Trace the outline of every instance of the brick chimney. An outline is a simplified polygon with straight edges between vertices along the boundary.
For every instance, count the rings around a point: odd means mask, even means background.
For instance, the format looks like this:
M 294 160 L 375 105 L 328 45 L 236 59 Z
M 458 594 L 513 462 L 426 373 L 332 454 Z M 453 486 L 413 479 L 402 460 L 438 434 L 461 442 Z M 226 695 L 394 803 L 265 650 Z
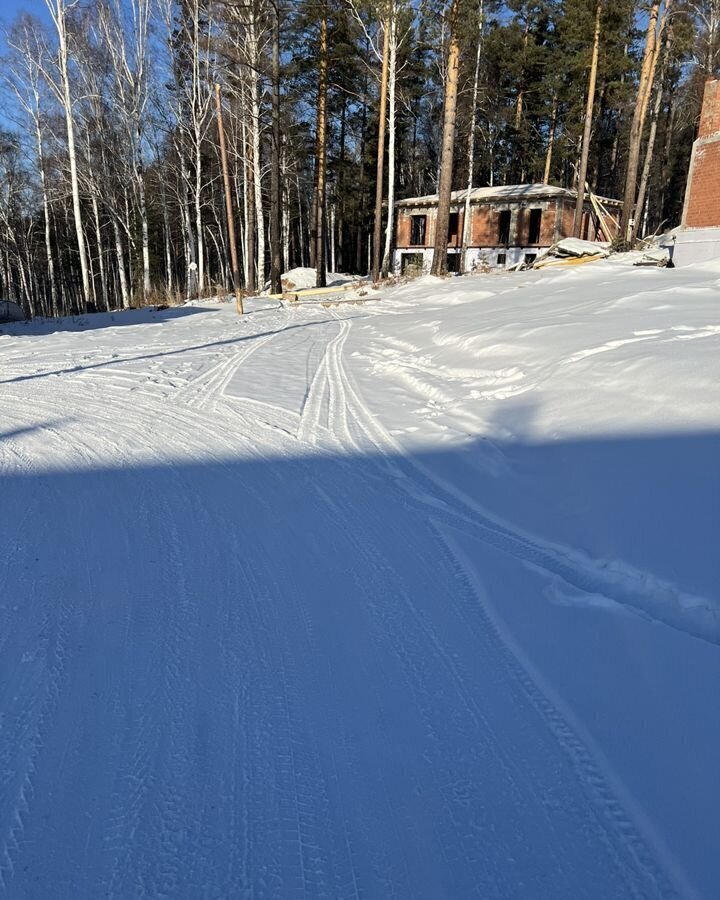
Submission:
M 693 146 L 691 161 L 687 184 L 682 224 L 684 228 L 709 228 L 720 227 L 720 78 L 713 78 L 706 81 L 698 137 Z

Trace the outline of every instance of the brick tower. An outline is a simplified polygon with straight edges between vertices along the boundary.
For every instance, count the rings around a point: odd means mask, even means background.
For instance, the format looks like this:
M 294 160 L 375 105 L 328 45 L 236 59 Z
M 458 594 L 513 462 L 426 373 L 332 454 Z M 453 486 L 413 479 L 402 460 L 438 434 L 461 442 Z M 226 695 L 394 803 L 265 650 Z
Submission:
M 682 225 L 686 228 L 697 228 L 720 227 L 720 79 L 716 78 L 706 81 L 698 137 L 694 144 L 688 178 Z

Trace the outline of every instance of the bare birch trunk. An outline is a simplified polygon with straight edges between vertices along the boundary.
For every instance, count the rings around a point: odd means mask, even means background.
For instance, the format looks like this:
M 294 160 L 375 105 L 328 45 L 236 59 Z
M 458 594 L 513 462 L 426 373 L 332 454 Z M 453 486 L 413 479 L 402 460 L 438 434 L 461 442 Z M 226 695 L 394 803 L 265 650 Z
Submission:
M 283 221 L 282 198 L 281 143 L 280 112 L 280 16 L 277 0 L 274 0 L 272 22 L 272 128 L 270 206 L 270 217 L 271 264 L 270 269 L 271 291 L 279 294 L 282 289 L 281 283 L 283 264 Z
M 58 304 L 58 296 L 54 260 L 52 249 L 50 210 L 45 169 L 42 133 L 39 121 L 39 108 L 38 115 L 35 120 L 39 170 L 42 196 L 44 228 L 44 236 L 51 295 L 51 307 L 52 315 L 58 316 L 60 312 Z
M 317 232 L 315 258 L 316 264 L 316 287 L 326 286 L 326 266 L 325 203 L 327 148 L 327 99 L 328 77 L 328 39 L 327 0 L 323 0 L 320 28 L 320 46 L 318 98 L 317 115 L 317 192 L 316 196 L 317 216 Z
M 131 303 L 126 274 L 125 265 L 124 253 L 120 228 L 117 220 L 115 216 L 112 217 L 116 259 L 121 291 L 122 306 L 126 309 L 130 307 Z
M 93 189 L 92 196 L 93 220 L 94 220 L 95 238 L 98 250 L 98 264 L 100 276 L 101 292 L 103 305 L 106 310 L 109 310 L 108 288 L 104 260 L 103 254 L 102 239 L 99 210 L 96 191 Z
M 387 278 L 389 270 L 394 224 L 395 170 L 396 124 L 396 85 L 397 63 L 397 12 L 395 0 L 392 0 L 390 19 L 390 33 L 388 75 L 388 182 L 387 216 L 384 249 L 381 273 L 383 278 Z
M 252 168 L 254 195 L 254 201 L 257 235 L 257 273 L 258 289 L 263 290 L 265 283 L 265 223 L 262 196 L 260 96 L 260 84 L 258 72 L 259 60 L 259 39 L 254 12 L 251 8 L 248 30 L 250 45 L 250 64 L 249 68 L 251 113 L 250 124 L 253 152 L 253 164 Z
M 381 262 L 380 248 L 382 232 L 382 212 L 386 119 L 390 44 L 390 22 L 387 18 L 384 24 L 383 55 L 380 89 L 380 99 L 378 133 L 377 168 L 374 226 L 372 249 L 372 281 L 377 282 L 380 276 Z
M 70 90 L 68 63 L 68 56 L 65 0 L 45 0 L 56 28 L 59 45 L 59 69 L 68 145 L 74 224 L 80 264 L 84 307 L 88 307 L 91 293 L 87 257 L 87 252 L 81 211 L 72 102 Z
M 484 0 L 480 0 L 478 8 L 478 33 L 470 117 L 470 127 L 468 137 L 468 176 L 463 218 L 463 229 L 460 272 L 466 272 L 467 268 L 466 260 L 468 247 L 472 237 L 471 203 L 471 196 L 473 188 L 477 109 L 479 88 L 479 79 L 484 23 Z

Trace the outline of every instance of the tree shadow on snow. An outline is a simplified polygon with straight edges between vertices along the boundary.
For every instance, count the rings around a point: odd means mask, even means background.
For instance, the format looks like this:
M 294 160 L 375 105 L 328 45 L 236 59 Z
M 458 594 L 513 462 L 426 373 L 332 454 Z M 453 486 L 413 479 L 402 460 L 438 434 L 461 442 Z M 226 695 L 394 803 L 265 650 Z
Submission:
M 683 596 L 711 596 L 718 583 L 720 435 L 688 434 L 551 442 L 475 443 L 448 451 L 395 457 L 370 454 L 234 459 L 0 476 L 0 868 L 8 897 L 88 898 L 150 894 L 175 898 L 296 895 L 544 899 L 674 896 L 684 868 L 702 896 L 710 896 L 720 874 L 713 836 L 720 750 L 719 651 L 696 608 L 683 609 Z M 635 804 L 653 821 L 661 840 L 643 832 Z M 678 866 L 662 857 L 668 845 Z
M 0 323 L 0 335 L 27 336 L 38 336 L 64 332 L 81 332 L 107 328 L 153 323 L 158 324 L 197 314 L 216 311 L 211 307 L 193 306 L 180 306 L 163 309 L 152 307 L 81 314 L 57 318 L 39 318 L 17 322 Z

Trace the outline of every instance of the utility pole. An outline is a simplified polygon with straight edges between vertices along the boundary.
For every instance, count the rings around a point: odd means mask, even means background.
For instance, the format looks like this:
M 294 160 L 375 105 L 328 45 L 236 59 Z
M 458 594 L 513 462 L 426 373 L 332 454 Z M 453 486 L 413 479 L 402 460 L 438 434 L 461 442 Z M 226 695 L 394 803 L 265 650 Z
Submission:
M 221 161 L 223 173 L 224 188 L 228 234 L 232 269 L 233 284 L 236 301 L 236 307 L 238 314 L 242 315 L 244 311 L 240 282 L 240 276 L 232 199 L 232 195 L 222 111 L 221 92 L 220 83 L 215 83 L 215 89 L 216 107 Z

